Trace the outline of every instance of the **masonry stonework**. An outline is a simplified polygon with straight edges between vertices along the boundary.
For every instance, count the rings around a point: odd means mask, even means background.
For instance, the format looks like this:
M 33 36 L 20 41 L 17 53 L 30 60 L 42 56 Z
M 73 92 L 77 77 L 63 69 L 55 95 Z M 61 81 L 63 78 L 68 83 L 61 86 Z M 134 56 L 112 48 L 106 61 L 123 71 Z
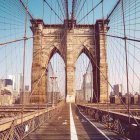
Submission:
M 51 58 L 55 53 L 59 53 L 63 59 L 65 63 L 66 69 L 66 102 L 75 102 L 75 93 L 74 89 L 75 73 L 75 64 L 77 60 L 81 53 L 85 53 L 90 60 L 92 64 L 93 70 L 93 86 L 94 90 L 93 97 L 94 97 L 93 101 L 96 102 L 98 101 L 103 102 L 107 102 L 108 84 L 106 81 L 108 78 L 107 74 L 106 49 L 106 40 L 105 36 L 106 32 L 106 27 L 102 28 L 103 22 L 102 20 L 98 20 L 95 25 L 77 25 L 75 20 L 74 25 L 70 26 L 74 28 L 69 28 L 66 20 L 64 24 L 54 25 L 47 25 L 41 20 L 37 19 L 37 20 L 31 20 L 32 26 L 31 28 L 33 33 L 34 38 L 33 39 L 33 51 L 32 74 L 32 96 L 30 102 L 33 103 L 47 103 L 47 67 L 49 62 Z M 72 21 L 68 21 L 69 23 Z

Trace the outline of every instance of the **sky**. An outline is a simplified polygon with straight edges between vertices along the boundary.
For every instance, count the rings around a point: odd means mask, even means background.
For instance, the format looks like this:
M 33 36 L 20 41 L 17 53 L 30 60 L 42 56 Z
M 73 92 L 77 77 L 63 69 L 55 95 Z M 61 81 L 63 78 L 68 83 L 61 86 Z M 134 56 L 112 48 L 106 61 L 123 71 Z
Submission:
M 36 18 L 43 18 L 45 23 L 51 23 L 53 24 L 57 22 L 57 23 L 61 23 L 61 22 L 50 9 L 47 5 L 47 4 L 42 1 L 44 0 L 29 0 L 29 8 L 31 12 L 34 16 Z M 86 1 L 83 7 L 84 7 L 82 11 L 81 9 L 80 15 L 79 12 L 84 2 L 84 0 L 81 0 L 81 3 L 79 5 L 76 18 L 77 20 L 77 22 L 89 11 L 94 7 L 101 1 L 99 0 L 86 0 Z M 89 14 L 89 16 L 82 21 L 80 22 L 83 23 L 88 23 L 92 24 L 93 22 L 93 12 L 95 13 L 94 16 L 94 20 L 102 18 L 102 16 L 101 3 L 94 11 Z M 60 4 L 61 5 L 59 8 L 57 1 L 57 0 L 47 0 L 47 1 L 52 8 L 56 11 L 58 15 L 63 18 L 63 17 L 60 11 L 60 7 L 63 11 L 63 4 L 61 3 L 60 2 L 64 1 L 62 0 L 58 0 Z M 104 16 L 106 17 L 108 13 L 112 10 L 112 8 L 115 4 L 117 0 L 104 0 Z M 71 14 L 72 4 L 72 0 L 68 0 L 69 17 Z
M 18 39 L 23 38 L 24 34 L 25 26 L 25 10 L 21 4 L 18 0 L 12 1 L 14 0 L 5 0 L 0 3 L 0 42 L 5 42 Z M 125 71 L 123 75 L 123 71 L 125 68 L 124 55 L 124 43 L 120 40 L 114 39 L 108 36 L 107 41 L 107 50 L 109 69 L 109 80 L 112 84 L 123 83 L 126 89 L 126 84 L 125 80 Z M 23 41 L 20 41 L 15 43 L 0 46 L 0 64 L 1 66 L 0 71 L 0 75 L 1 79 L 4 78 L 9 74 L 23 73 Z M 63 11 L 64 9 L 63 4 L 64 6 L 63 0 L 47 0 L 48 3 L 56 13 L 54 13 L 43 0 L 28 0 L 28 8 L 34 18 L 43 19 L 46 24 L 62 24 L 65 17 L 63 17 L 64 12 Z M 76 13 L 75 17 L 78 24 L 93 24 L 97 19 L 101 19 L 102 17 L 106 18 L 110 12 L 117 1 L 118 0 L 104 0 L 103 7 L 103 16 L 102 14 L 102 3 L 82 20 L 81 19 L 94 7 L 101 1 L 97 0 L 86 0 L 83 9 L 79 12 L 85 0 L 81 0 L 78 7 L 76 7 Z M 139 38 L 139 31 L 140 27 L 139 20 L 139 0 L 137 0 L 134 4 L 133 0 L 124 0 L 125 4 L 125 10 L 127 31 L 127 35 L 132 38 Z M 139 64 L 139 55 L 140 57 L 139 48 L 139 43 L 127 41 L 129 52 L 129 61 L 131 68 L 129 68 L 130 80 L 135 90 L 138 91 L 139 87 L 139 74 L 140 76 L 139 69 L 140 69 Z M 122 16 L 119 7 L 115 14 L 111 16 L 109 25 L 110 27 L 108 34 L 123 36 L 123 31 L 122 20 L 120 20 Z M 31 76 L 32 58 L 33 44 L 32 39 L 27 41 L 26 50 L 26 56 L 25 79 L 25 83 L 30 86 L 31 83 Z M 81 66 L 80 64 L 84 59 L 86 63 L 89 61 L 87 57 L 83 54 L 82 54 L 77 61 L 76 65 L 79 70 Z M 29 37 L 33 35 L 30 29 L 31 24 L 30 23 L 30 19 L 28 16 L 27 29 L 27 36 Z M 72 0 L 68 0 L 69 12 L 69 17 L 71 14 L 72 4 Z M 86 71 L 87 65 L 83 66 L 83 70 L 78 72 L 81 78 L 83 74 Z M 52 63 L 57 63 L 53 60 L 60 57 L 56 55 L 53 59 Z M 23 0 L 24 4 L 27 0 Z M 131 15 L 130 10 L 133 10 Z M 60 58 L 60 65 L 62 60 Z M 61 22 L 59 18 L 63 20 Z M 56 14 L 59 16 L 57 18 Z
M 108 37 L 107 38 L 107 45 L 108 61 L 109 69 L 108 67 L 109 73 L 109 79 L 112 85 L 117 84 L 123 84 L 123 93 L 127 92 L 126 88 L 127 84 L 126 79 L 126 65 L 125 42 L 123 39 Z M 140 47 L 139 49 L 140 44 L 139 42 L 127 40 L 126 45 L 128 61 L 127 67 L 128 67 L 129 90 L 133 95 L 135 91 L 140 92 L 140 70 L 139 72 L 140 66 Z M 140 19 L 139 15 L 140 11 L 140 4 L 139 0 L 134 1 L 132 0 L 124 0 L 124 7 L 125 27 L 125 31 L 127 38 L 140 40 Z M 107 34 L 122 37 L 124 37 L 124 27 L 122 15 L 122 8 L 120 4 L 119 5 L 114 12 L 114 13 L 110 18 L 110 22 L 108 26 L 110 27 L 110 28 Z

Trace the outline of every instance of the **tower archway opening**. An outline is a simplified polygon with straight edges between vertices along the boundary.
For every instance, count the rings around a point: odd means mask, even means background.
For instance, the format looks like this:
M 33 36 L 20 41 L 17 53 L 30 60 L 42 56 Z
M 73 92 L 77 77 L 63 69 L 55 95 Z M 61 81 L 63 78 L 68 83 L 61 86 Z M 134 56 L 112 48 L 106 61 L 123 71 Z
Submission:
M 93 69 L 91 61 L 87 54 L 84 52 L 82 52 L 79 56 L 77 60 L 75 65 L 76 69 L 75 76 L 75 88 L 76 98 L 76 102 L 84 102 L 88 103 L 93 101 Z
M 51 57 L 48 64 L 47 69 L 47 95 L 48 103 L 50 104 L 54 104 L 52 105 L 56 104 L 62 100 L 64 100 L 66 95 L 65 88 L 66 75 L 65 72 L 65 64 L 63 59 L 58 52 L 55 52 Z

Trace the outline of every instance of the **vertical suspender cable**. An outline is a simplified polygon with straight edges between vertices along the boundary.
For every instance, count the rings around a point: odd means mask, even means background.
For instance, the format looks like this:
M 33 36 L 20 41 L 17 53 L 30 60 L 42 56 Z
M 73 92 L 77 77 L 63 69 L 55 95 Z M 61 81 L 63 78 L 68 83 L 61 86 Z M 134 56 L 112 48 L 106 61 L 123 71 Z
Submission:
M 43 11 L 42 17 L 42 21 L 44 18 L 44 9 L 45 11 L 44 6 L 44 0 L 43 1 L 42 6 L 43 6 L 42 13 Z
M 27 27 L 27 23 L 28 9 L 28 0 L 26 0 L 26 10 L 25 19 L 25 23 L 24 36 L 24 43 L 23 56 L 23 75 L 22 88 L 22 98 L 21 96 L 22 100 L 22 110 L 21 119 L 21 123 L 23 123 L 23 119 L 24 107 L 24 96 L 25 92 L 24 88 L 25 78 L 25 62 L 26 48 L 26 39 Z
M 125 20 L 124 7 L 124 1 L 122 0 L 122 9 L 123 23 L 124 36 L 125 50 L 125 54 L 126 68 L 126 75 L 127 87 L 128 101 L 128 109 L 127 109 L 129 117 L 129 124 L 130 122 L 130 96 L 129 89 L 128 76 L 128 61 L 127 50 L 127 46 L 126 35 L 126 31 Z

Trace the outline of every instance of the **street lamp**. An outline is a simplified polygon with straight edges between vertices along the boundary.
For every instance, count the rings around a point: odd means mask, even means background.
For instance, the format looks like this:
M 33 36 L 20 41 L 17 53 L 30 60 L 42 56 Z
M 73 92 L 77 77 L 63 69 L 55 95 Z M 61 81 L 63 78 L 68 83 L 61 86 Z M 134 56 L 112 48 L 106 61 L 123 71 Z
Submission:
M 54 85 L 53 84 L 54 82 L 52 81 L 55 81 L 57 77 L 55 76 L 51 76 L 50 79 L 51 77 L 52 87 L 52 94 L 51 98 L 52 106 L 54 106 L 54 94 L 53 87 Z M 55 90 L 56 90 L 56 89 L 55 88 Z

